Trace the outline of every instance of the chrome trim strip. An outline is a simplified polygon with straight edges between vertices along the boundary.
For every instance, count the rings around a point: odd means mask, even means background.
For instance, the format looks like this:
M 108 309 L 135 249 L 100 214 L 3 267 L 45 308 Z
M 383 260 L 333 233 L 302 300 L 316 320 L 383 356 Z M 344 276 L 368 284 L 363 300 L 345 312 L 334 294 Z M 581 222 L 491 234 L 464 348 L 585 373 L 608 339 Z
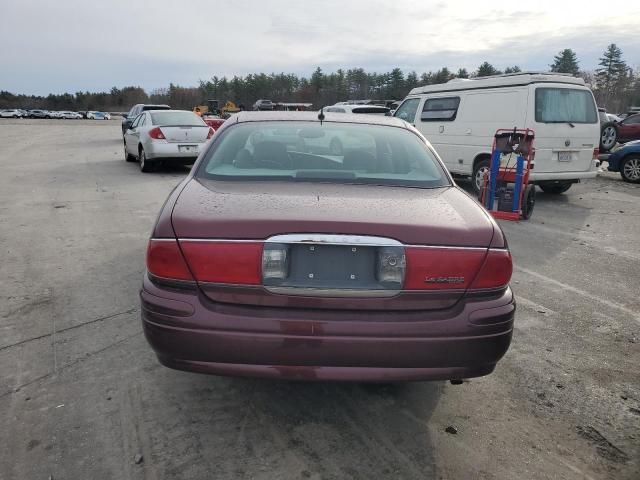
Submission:
M 289 243 L 306 244 L 311 243 L 316 244 L 339 245 L 379 246 L 404 246 L 401 242 L 390 238 L 373 236 L 359 235 L 321 234 L 284 234 L 270 237 L 265 240 L 265 243 Z
M 278 287 L 264 286 L 264 289 L 271 293 L 284 295 L 295 296 L 333 297 L 351 297 L 370 298 L 379 297 L 392 297 L 401 293 L 401 290 L 373 290 L 351 289 L 308 288 L 302 287 Z

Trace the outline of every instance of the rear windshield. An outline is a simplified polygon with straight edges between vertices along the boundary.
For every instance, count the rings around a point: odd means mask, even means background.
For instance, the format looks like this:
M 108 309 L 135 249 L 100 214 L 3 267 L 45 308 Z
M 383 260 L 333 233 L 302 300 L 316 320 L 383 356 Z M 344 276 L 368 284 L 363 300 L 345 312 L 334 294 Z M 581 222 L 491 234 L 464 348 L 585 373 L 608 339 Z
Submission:
M 192 112 L 184 111 L 153 111 L 150 113 L 153 125 L 168 125 L 195 126 L 201 126 L 205 125 L 204 121 L 197 115 Z
M 585 90 L 562 88 L 537 88 L 535 99 L 535 112 L 536 122 L 545 123 L 598 123 L 598 116 L 593 97 L 590 91 Z
M 429 188 L 450 185 L 449 181 L 441 165 L 421 139 L 410 131 L 398 127 L 330 122 L 250 122 L 229 127 L 216 142 L 201 164 L 196 176 L 221 180 L 273 180 L 406 186 Z
M 353 108 L 352 113 L 357 114 L 385 114 L 390 111 L 390 109 L 385 107 L 356 107 L 358 108 Z
M 170 106 L 166 105 L 146 105 L 142 107 L 142 111 L 157 110 L 170 110 L 171 108 Z

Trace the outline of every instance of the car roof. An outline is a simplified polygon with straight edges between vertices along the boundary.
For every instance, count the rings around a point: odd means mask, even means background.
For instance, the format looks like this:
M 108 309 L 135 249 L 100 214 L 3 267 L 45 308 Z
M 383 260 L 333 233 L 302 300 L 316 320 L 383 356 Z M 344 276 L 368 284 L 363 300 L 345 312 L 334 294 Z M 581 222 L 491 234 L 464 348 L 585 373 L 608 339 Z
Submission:
M 232 116 L 226 123 L 258 122 L 259 121 L 310 121 L 319 122 L 319 112 L 275 111 L 242 111 Z M 323 121 L 337 123 L 345 123 L 383 125 L 404 128 L 409 128 L 409 124 L 403 120 L 395 117 L 357 114 L 342 113 L 324 112 L 325 117 Z
M 338 104 L 327 107 L 332 108 L 340 108 L 352 110 L 355 109 L 378 109 L 381 111 L 390 111 L 389 107 L 383 105 L 369 104 L 359 104 L 346 103 L 342 104 Z
M 160 112 L 164 113 L 171 112 L 187 112 L 196 115 L 195 113 L 190 110 L 182 109 L 163 109 L 159 110 L 146 110 L 145 113 L 153 113 Z
M 409 92 L 409 96 L 430 93 L 455 91 L 526 85 L 537 83 L 551 83 L 570 84 L 578 86 L 585 86 L 585 82 L 582 78 L 574 77 L 568 74 L 564 74 L 549 72 L 520 72 L 513 74 L 506 74 L 468 79 L 456 78 L 445 83 L 429 85 L 414 88 Z

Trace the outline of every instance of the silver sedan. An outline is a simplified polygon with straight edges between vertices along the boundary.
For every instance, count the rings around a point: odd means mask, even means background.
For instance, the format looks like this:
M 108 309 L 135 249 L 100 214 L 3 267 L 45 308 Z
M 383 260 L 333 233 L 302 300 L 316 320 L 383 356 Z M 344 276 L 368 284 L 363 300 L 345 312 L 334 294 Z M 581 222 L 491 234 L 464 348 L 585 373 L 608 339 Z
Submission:
M 127 161 L 139 161 L 141 172 L 150 172 L 165 163 L 193 164 L 204 145 L 214 134 L 214 130 L 210 127 L 197 115 L 190 111 L 178 110 L 153 110 L 143 112 L 135 118 L 131 125 L 124 135 L 124 154 Z

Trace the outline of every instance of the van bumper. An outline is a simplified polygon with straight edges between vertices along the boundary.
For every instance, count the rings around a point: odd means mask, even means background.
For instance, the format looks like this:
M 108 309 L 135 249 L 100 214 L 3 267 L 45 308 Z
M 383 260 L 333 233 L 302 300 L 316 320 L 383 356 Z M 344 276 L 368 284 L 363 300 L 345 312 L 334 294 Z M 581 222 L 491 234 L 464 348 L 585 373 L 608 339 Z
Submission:
M 530 183 L 537 183 L 551 181 L 557 181 L 577 183 L 581 180 L 588 179 L 592 179 L 597 177 L 597 170 L 576 172 L 538 172 L 534 173 L 535 170 L 530 173 Z

